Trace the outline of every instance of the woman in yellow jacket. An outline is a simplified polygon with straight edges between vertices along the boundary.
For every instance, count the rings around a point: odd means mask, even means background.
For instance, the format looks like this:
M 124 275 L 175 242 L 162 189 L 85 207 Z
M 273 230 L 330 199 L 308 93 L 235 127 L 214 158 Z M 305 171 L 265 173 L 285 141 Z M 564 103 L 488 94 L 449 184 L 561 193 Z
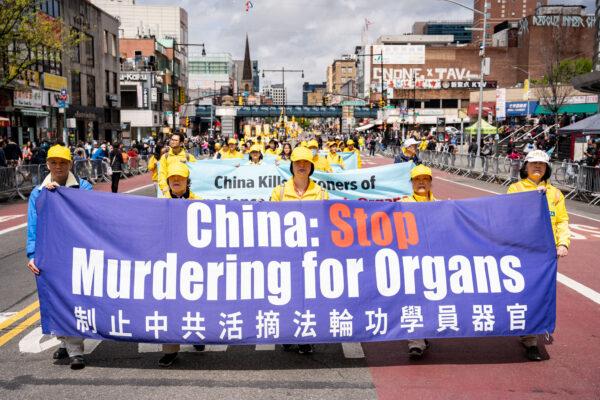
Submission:
M 190 190 L 190 172 L 188 166 L 183 163 L 173 163 L 168 166 L 167 177 L 167 181 L 170 189 L 165 194 L 165 198 L 176 199 L 199 200 L 202 199 Z M 177 358 L 180 348 L 180 344 L 163 344 L 162 347 L 163 355 L 158 363 L 160 367 L 170 367 Z M 198 344 L 193 347 L 199 351 L 205 350 L 205 345 L 201 344 Z
M 514 193 L 538 190 L 545 193 L 549 208 L 553 233 L 557 250 L 557 257 L 563 257 L 567 256 L 570 243 L 569 219 L 565 203 L 565 198 L 561 191 L 552 185 L 549 181 L 552 172 L 550 166 L 549 157 L 543 150 L 534 150 L 527 154 L 524 163 L 520 171 L 521 180 L 511 185 L 508 190 L 508 193 Z M 532 361 L 540 361 L 542 358 L 538 346 L 537 336 L 533 335 L 521 336 L 521 342 L 524 346 L 526 350 L 526 357 Z
M 169 149 L 167 146 L 161 147 L 163 148 L 157 146 L 154 152 L 149 159 L 147 169 L 152 172 L 152 181 L 156 184 L 158 184 L 158 171 L 159 161 L 163 154 L 167 153 Z
M 343 152 L 354 152 L 356 153 L 357 161 L 357 167 L 358 169 L 362 168 L 362 163 L 360 150 L 358 148 L 354 147 L 355 142 L 351 139 L 350 139 L 346 142 L 347 146 L 347 147 L 343 149 Z
M 315 169 L 312 152 L 305 147 L 299 146 L 293 150 L 291 157 L 290 171 L 293 177 L 283 184 L 275 187 L 271 195 L 270 201 L 309 201 L 328 200 L 329 196 L 328 192 L 310 178 Z M 300 344 L 297 351 L 301 354 L 308 354 L 314 351 L 313 345 L 309 344 Z M 291 351 L 292 345 L 284 344 L 283 347 L 285 351 Z

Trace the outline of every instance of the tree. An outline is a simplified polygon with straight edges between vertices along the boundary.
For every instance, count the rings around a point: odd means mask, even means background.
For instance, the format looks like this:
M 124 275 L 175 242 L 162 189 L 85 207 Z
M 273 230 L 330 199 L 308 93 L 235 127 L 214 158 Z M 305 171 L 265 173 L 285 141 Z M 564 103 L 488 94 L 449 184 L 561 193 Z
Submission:
M 566 102 L 567 98 L 573 94 L 574 90 L 570 80 L 574 77 L 591 71 L 592 67 L 592 63 L 590 59 L 582 58 L 574 59 L 567 57 L 568 51 L 568 41 L 567 33 L 564 28 L 554 27 L 552 33 L 552 39 L 546 42 L 541 50 L 542 62 L 545 68 L 545 73 L 543 79 L 537 82 L 542 84 L 537 89 L 537 93 L 540 100 L 544 105 L 546 109 L 554 115 L 555 123 L 558 123 L 558 115 L 561 108 Z
M 78 46 L 83 39 L 82 34 L 70 30 L 61 19 L 53 18 L 40 11 L 40 0 L 3 0 L 0 9 L 0 87 L 12 85 L 28 70 L 40 62 L 46 61 L 50 57 L 59 62 L 74 46 Z

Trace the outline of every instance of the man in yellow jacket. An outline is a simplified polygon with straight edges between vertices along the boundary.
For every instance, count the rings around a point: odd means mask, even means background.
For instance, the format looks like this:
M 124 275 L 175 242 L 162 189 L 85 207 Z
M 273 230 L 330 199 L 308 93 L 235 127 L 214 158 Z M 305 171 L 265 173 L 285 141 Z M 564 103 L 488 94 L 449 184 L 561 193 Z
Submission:
M 548 204 L 554 238 L 557 250 L 557 257 L 563 257 L 567 256 L 570 243 L 569 219 L 563 193 L 551 184 L 549 180 L 552 173 L 548 154 L 541 150 L 534 150 L 527 154 L 520 172 L 521 180 L 511 185 L 508 189 L 508 193 L 514 193 L 538 190 L 545 193 Z M 542 359 L 538 346 L 537 335 L 527 335 L 520 338 L 522 343 L 526 350 L 526 357 L 532 361 L 541 361 Z
M 402 198 L 400 202 L 423 202 L 436 201 L 436 200 L 431 191 L 432 183 L 432 172 L 429 167 L 422 165 L 418 165 L 411 170 L 411 182 L 413 191 L 412 195 Z M 427 339 L 412 339 L 408 341 L 408 347 L 409 357 L 414 360 L 422 358 L 426 349 L 429 347 L 429 343 Z
M 173 164 L 180 163 L 195 162 L 196 160 L 194 156 L 190 154 L 182 147 L 183 139 L 183 135 L 179 133 L 173 133 L 170 138 L 169 143 L 170 148 L 168 152 L 161 156 L 159 163 L 158 184 L 161 191 L 165 196 L 168 191 L 167 174 L 169 166 Z
M 328 145 L 329 151 L 327 155 L 327 161 L 331 164 L 336 164 L 340 165 L 343 169 L 345 169 L 345 165 L 342 158 L 337 152 L 338 146 L 337 142 L 333 141 L 330 141 Z
M 234 138 L 230 138 L 227 143 L 228 143 L 228 151 L 223 152 L 221 158 L 222 159 L 229 159 L 240 158 L 240 159 L 244 158 L 244 154 L 238 151 L 237 148 L 237 140 Z
M 360 151 L 358 148 L 354 147 L 355 142 L 351 139 L 350 139 L 346 142 L 347 146 L 343 151 L 346 152 L 354 152 L 356 153 L 357 161 L 357 166 L 359 169 L 362 168 L 362 163 Z
M 311 152 L 313 156 L 312 162 L 316 170 L 330 173 L 333 172 L 330 164 L 327 158 L 323 157 L 318 154 L 319 145 L 316 139 L 308 141 L 307 146 Z

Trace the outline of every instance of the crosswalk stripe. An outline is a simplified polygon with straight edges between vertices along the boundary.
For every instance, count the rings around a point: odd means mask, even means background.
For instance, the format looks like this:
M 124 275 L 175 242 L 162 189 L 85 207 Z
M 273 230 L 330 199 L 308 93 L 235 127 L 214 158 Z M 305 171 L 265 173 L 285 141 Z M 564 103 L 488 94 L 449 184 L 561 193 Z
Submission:
M 354 343 L 342 343 L 342 347 L 343 351 L 345 357 L 351 359 L 359 358 L 363 358 L 365 357 L 364 352 L 362 348 L 361 343 L 356 343 L 352 342 Z

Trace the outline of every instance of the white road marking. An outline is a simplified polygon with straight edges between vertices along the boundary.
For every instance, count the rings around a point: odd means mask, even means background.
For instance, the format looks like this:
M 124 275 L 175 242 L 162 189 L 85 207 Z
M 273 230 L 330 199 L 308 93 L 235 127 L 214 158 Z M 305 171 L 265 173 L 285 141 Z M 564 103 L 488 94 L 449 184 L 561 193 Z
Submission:
M 9 318 L 13 315 L 17 313 L 15 312 L 3 312 L 5 313 L 0 313 L 0 323 Z
M 587 298 L 600 305 L 600 294 L 592 289 L 558 272 L 557 277 L 557 281 Z M 481 191 L 490 193 L 495 194 L 502 194 L 500 193 L 485 189 L 483 189 L 470 185 L 450 180 L 444 178 L 436 177 L 436 179 L 467 187 Z M 599 220 L 582 215 L 577 214 L 569 212 L 569 214 L 575 215 L 581 217 L 600 222 Z
M 18 346 L 21 353 L 30 353 L 37 354 L 59 345 L 60 341 L 55 336 L 42 334 L 42 327 L 36 327 L 24 337 L 19 342 Z M 90 354 L 96 349 L 101 342 L 100 340 L 90 339 L 84 339 L 84 354 Z
M 0 223 L 6 222 L 10 220 L 19 218 L 25 216 L 25 214 L 20 214 L 18 215 L 12 215 L 0 216 Z
M 600 294 L 592 289 L 574 280 L 560 273 L 557 273 L 557 280 L 561 283 L 596 303 L 600 305 Z
M 353 343 L 341 343 L 343 351 L 345 357 L 351 359 L 360 358 L 364 358 L 365 356 L 362 347 L 361 343 L 351 342 Z
M 261 345 L 256 345 L 255 348 L 258 351 L 271 351 L 275 350 L 275 345 L 273 344 L 265 344 Z

